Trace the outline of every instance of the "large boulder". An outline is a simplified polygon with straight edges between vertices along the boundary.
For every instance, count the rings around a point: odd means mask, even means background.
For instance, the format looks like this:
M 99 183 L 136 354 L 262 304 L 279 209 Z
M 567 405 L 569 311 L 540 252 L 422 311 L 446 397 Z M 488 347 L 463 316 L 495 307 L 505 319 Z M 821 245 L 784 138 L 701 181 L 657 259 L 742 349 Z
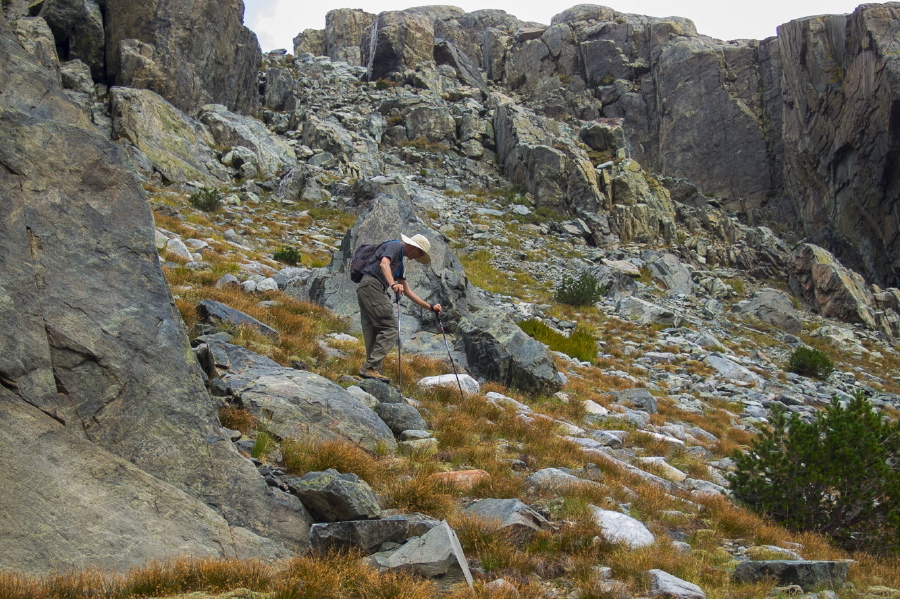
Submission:
M 257 73 L 262 60 L 260 47 L 255 34 L 242 25 L 244 6 L 242 0 L 201 0 L 187 3 L 174 0 L 105 0 L 107 78 L 115 85 L 151 89 L 191 116 L 203 105 L 215 103 L 241 113 L 255 114 L 259 103 Z
M 287 476 L 282 478 L 292 493 L 298 497 L 312 516 L 318 522 L 339 522 L 365 520 L 376 518 L 381 514 L 381 507 L 375 494 L 366 482 L 351 473 L 340 473 L 332 468 L 325 471 L 308 473 L 302 477 Z
M 517 499 L 483 499 L 466 508 L 465 512 L 496 526 L 499 531 L 522 543 L 529 543 L 539 531 L 551 530 L 551 526 L 545 518 Z
M 465 556 L 456 534 L 446 522 L 442 522 L 420 537 L 411 539 L 394 552 L 376 554 L 369 559 L 382 571 L 392 571 L 409 572 L 426 578 L 437 579 L 444 585 L 466 582 L 470 587 L 474 582 Z
M 225 106 L 213 104 L 201 107 L 198 119 L 207 126 L 217 146 L 231 147 L 240 146 L 252 150 L 256 155 L 259 165 L 258 174 L 266 178 L 272 178 L 284 169 L 296 163 L 296 157 L 292 148 L 280 137 L 271 136 L 263 123 L 255 118 L 230 112 Z
M 755 293 L 750 299 L 739 302 L 731 308 L 734 313 L 751 315 L 790 334 L 798 334 L 802 329 L 802 322 L 797 314 L 790 297 L 783 292 L 775 289 L 764 289 Z
M 369 80 L 380 79 L 392 73 L 406 69 L 413 69 L 419 64 L 433 60 L 433 52 L 435 40 L 433 24 L 428 17 L 411 11 L 381 12 L 372 27 L 364 32 L 362 38 L 362 64 L 367 67 Z
M 791 255 L 789 262 L 789 284 L 793 293 L 821 315 L 852 323 L 860 323 L 870 328 L 875 328 L 876 322 L 873 306 L 874 298 L 868 286 L 860 275 L 843 267 L 830 252 L 812 244 L 805 243 L 798 246 Z
M 209 397 L 157 259 L 151 211 L 138 181 L 128 172 L 123 148 L 98 135 L 86 115 L 66 98 L 53 74 L 25 53 L 5 19 L 0 17 L 0 173 L 0 369 L 2 373 L 0 444 L 0 511 L 9 516 L 0 520 L 0 568 L 44 572 L 87 567 L 120 569 L 183 555 L 276 557 L 307 546 L 308 516 L 297 501 L 268 487 L 251 463 L 240 456 L 219 424 L 214 401 Z
M 152 170 L 159 172 L 165 182 L 176 182 L 197 181 L 213 187 L 231 181 L 230 175 L 210 146 L 214 143 L 200 123 L 188 117 L 173 105 L 157 94 L 148 90 L 114 87 L 111 91 L 111 112 L 113 123 L 113 139 L 133 146 L 152 163 Z
M 342 440 L 374 450 L 381 444 L 389 449 L 397 447 L 391 431 L 372 409 L 338 385 L 313 373 L 280 366 L 270 359 L 257 355 L 242 347 L 214 342 L 209 345 L 209 358 L 205 360 L 209 374 L 220 376 L 228 391 L 240 404 L 266 425 L 269 431 L 282 438 L 325 440 Z
M 634 549 L 654 544 L 655 539 L 646 526 L 636 519 L 620 512 L 607 510 L 594 506 L 590 506 L 592 510 L 592 518 L 602 529 L 602 536 L 611 543 L 620 543 Z

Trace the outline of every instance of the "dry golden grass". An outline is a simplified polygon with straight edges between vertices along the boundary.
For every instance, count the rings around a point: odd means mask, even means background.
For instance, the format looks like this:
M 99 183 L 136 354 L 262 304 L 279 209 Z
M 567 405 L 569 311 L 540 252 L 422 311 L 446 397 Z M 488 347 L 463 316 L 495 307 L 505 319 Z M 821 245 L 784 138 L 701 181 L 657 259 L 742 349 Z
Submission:
M 247 410 L 229 405 L 219 407 L 218 411 L 220 422 L 223 426 L 230 429 L 237 430 L 246 435 L 257 427 L 256 418 Z
M 344 441 L 335 440 L 319 442 L 305 440 L 285 439 L 281 444 L 281 450 L 286 471 L 294 475 L 300 476 L 313 471 L 321 471 L 332 468 L 342 473 L 354 473 L 375 488 L 388 484 L 389 468 L 385 460 L 371 455 L 361 448 Z
M 453 495 L 453 489 L 439 480 L 433 479 L 423 472 L 407 478 L 400 478 L 395 481 L 391 488 L 387 503 L 387 507 L 398 509 L 409 512 L 421 512 L 440 519 L 445 519 L 455 510 L 456 506 Z

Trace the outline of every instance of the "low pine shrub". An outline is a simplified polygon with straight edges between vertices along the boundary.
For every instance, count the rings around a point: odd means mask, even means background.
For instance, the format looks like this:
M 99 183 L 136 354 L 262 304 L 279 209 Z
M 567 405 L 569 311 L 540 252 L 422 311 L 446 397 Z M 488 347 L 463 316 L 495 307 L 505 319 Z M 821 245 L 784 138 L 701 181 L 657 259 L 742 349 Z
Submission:
M 775 411 L 770 419 L 770 428 L 765 429 L 747 453 L 735 452 L 736 471 L 729 476 L 734 498 L 753 510 L 798 531 L 813 531 L 827 535 L 840 547 L 850 550 L 867 550 L 879 553 L 900 553 L 900 471 L 896 466 L 900 459 L 900 423 L 890 421 L 875 409 L 861 393 L 844 406 L 836 399 L 810 422 L 804 421 L 795 413 L 789 417 L 782 411 Z
M 600 300 L 603 296 L 605 291 L 596 278 L 589 273 L 583 272 L 576 278 L 567 275 L 563 277 L 561 282 L 555 293 L 555 297 L 558 302 L 574 306 L 584 306 L 591 305 Z
M 790 356 L 787 368 L 788 371 L 805 376 L 809 376 L 821 379 L 826 379 L 835 369 L 829 357 L 820 350 L 808 347 L 802 346 L 796 349 Z
M 552 329 L 537 319 L 530 319 L 519 323 L 520 328 L 531 337 L 549 346 L 551 350 L 560 352 L 577 359 L 590 362 L 596 358 L 597 352 L 597 344 L 593 336 L 585 330 L 576 328 L 568 337 Z
M 282 246 L 281 248 L 273 253 L 273 258 L 277 261 L 287 264 L 291 266 L 296 266 L 301 263 L 301 253 L 296 248 L 292 247 Z
M 189 201 L 190 205 L 205 212 L 214 212 L 218 210 L 222 207 L 222 201 L 223 195 L 218 189 L 204 189 L 193 192 L 190 196 Z

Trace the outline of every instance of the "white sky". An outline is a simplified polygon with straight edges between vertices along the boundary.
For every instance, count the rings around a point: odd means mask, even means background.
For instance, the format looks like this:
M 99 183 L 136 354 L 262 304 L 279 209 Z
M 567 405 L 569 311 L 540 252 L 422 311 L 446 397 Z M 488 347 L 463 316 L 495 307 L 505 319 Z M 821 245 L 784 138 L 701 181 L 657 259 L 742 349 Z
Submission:
M 608 0 L 595 2 L 612 8 L 620 12 L 660 17 L 679 16 L 693 19 L 699 33 L 724 40 L 747 38 L 762 39 L 774 35 L 778 25 L 800 17 L 823 14 L 842 14 L 852 12 L 860 2 L 856 0 L 757 0 L 753 2 L 730 0 Z M 321 0 L 317 2 L 304 0 L 245 0 L 245 24 L 257 34 L 263 51 L 281 48 L 293 51 L 292 38 L 305 29 L 324 29 L 326 12 L 336 8 L 360 8 L 374 14 L 390 10 L 400 10 L 414 6 L 441 4 L 440 0 L 424 0 L 419 3 L 407 0 Z M 571 0 L 562 3 L 543 0 L 460 0 L 444 3 L 462 8 L 468 12 L 481 9 L 500 9 L 523 20 L 549 24 L 552 17 L 569 7 L 585 1 Z

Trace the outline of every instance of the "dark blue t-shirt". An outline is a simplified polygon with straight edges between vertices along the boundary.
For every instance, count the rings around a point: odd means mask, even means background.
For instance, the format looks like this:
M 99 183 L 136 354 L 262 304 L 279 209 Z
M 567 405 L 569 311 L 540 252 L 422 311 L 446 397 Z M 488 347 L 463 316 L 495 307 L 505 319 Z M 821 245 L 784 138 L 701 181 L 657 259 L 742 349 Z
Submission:
M 403 247 L 401 242 L 396 240 L 392 240 L 382 244 L 369 260 L 366 266 L 362 271 L 363 275 L 369 275 L 374 277 L 381 282 L 385 290 L 388 288 L 388 284 L 384 276 L 380 266 L 382 258 L 386 256 L 390 259 L 391 263 L 390 269 L 396 281 L 404 281 Z

